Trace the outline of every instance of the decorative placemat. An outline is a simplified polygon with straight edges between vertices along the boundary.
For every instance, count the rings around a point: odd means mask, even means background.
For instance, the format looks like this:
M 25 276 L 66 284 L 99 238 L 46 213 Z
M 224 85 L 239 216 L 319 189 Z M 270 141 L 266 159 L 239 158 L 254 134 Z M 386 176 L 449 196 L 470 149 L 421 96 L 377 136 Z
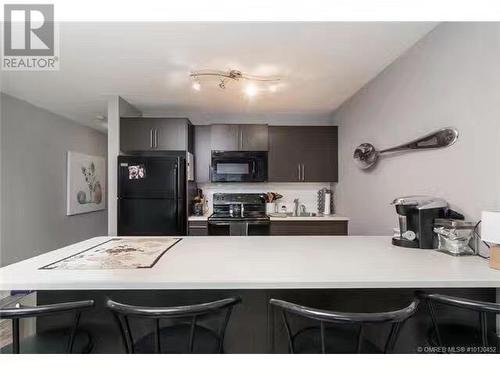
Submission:
M 182 239 L 178 238 L 114 238 L 102 243 L 47 265 L 40 268 L 40 270 L 89 270 L 112 269 L 131 269 L 152 268 L 165 253 Z

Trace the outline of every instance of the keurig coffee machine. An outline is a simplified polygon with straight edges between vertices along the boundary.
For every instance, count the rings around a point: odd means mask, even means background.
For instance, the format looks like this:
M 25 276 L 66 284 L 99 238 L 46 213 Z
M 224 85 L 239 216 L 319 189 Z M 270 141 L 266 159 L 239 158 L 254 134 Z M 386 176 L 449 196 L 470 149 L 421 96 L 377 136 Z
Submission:
M 424 196 L 409 196 L 397 198 L 391 203 L 394 205 L 399 218 L 399 236 L 395 235 L 392 239 L 392 244 L 397 246 L 426 249 L 432 249 L 436 247 L 434 239 L 435 235 L 433 231 L 434 221 L 437 218 L 445 218 L 464 219 L 463 215 L 449 209 L 446 201 L 440 198 Z

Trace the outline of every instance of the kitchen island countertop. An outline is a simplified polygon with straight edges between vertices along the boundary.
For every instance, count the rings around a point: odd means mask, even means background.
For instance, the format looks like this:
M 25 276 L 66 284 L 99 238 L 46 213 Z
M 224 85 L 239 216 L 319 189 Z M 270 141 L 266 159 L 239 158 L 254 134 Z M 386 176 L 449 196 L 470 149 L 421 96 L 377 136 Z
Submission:
M 400 288 L 463 287 L 500 288 L 500 272 L 489 268 L 487 260 L 477 257 L 454 257 L 437 251 L 403 248 L 392 246 L 390 237 L 368 236 L 303 236 L 285 237 L 277 236 L 215 237 L 186 237 L 165 253 L 153 267 L 148 269 L 43 270 L 39 268 L 108 240 L 112 237 L 97 237 L 56 250 L 4 267 L 0 269 L 0 290 L 51 290 L 144 289 L 258 289 L 341 288 Z

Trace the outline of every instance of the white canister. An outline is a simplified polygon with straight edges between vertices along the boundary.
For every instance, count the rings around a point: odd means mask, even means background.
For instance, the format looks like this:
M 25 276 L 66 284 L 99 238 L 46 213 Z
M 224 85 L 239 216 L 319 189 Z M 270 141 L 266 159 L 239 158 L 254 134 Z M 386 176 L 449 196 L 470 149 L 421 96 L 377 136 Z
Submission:
M 266 213 L 268 214 L 275 213 L 276 211 L 276 203 L 274 202 L 272 203 L 266 203 Z
M 324 198 L 324 215 L 330 215 L 331 213 L 331 194 L 329 193 L 325 193 Z

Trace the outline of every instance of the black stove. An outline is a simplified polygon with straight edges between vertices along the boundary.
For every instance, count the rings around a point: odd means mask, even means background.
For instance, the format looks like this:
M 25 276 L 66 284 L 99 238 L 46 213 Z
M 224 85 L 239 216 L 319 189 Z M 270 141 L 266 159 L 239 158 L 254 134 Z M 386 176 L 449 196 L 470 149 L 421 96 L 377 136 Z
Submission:
M 265 195 L 257 193 L 217 193 L 213 195 L 213 214 L 208 218 L 209 230 L 209 235 L 269 235 L 270 220 L 265 211 Z
M 233 216 L 229 215 L 226 213 L 213 213 L 209 218 L 209 220 L 216 220 L 223 219 L 221 220 L 242 221 L 263 220 L 269 220 L 269 217 L 267 215 L 263 215 L 255 213 L 245 213 L 244 216 Z

